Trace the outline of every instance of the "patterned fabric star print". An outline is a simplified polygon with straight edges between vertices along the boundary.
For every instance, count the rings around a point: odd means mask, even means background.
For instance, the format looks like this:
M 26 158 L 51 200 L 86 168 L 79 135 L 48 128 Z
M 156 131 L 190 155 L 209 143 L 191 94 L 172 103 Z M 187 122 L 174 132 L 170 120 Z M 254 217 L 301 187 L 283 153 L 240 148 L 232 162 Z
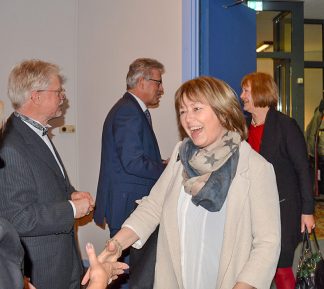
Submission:
M 179 152 L 181 161 L 184 167 L 183 182 L 185 192 L 192 196 L 191 201 L 197 206 L 201 206 L 211 212 L 219 211 L 222 207 L 225 201 L 231 183 L 235 175 L 239 157 L 239 146 L 241 142 L 241 138 L 238 132 L 231 131 L 227 131 L 224 135 L 206 148 L 200 148 L 195 146 L 190 138 L 186 138 L 184 139 Z
M 215 154 L 213 154 L 209 156 L 207 155 L 208 156 L 204 156 L 206 160 L 205 163 L 206 164 L 210 164 L 212 168 L 214 164 L 217 160 L 216 158 L 215 160 Z
M 228 146 L 230 150 L 231 154 L 232 153 L 236 150 L 237 147 L 237 144 L 234 142 L 233 138 L 231 138 L 225 139 L 227 137 L 229 137 L 229 133 L 227 132 L 224 136 L 224 142 L 224 146 Z

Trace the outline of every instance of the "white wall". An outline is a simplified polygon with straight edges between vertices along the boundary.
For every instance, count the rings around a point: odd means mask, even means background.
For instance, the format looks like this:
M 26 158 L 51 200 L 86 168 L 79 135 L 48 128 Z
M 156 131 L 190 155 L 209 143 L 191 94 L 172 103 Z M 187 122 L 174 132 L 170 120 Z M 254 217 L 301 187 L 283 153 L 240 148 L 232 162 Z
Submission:
M 0 7 L 0 27 L 1 43 L 0 66 L 0 99 L 4 101 L 6 117 L 12 112 L 9 101 L 6 96 L 6 83 L 11 66 L 24 59 L 37 58 L 59 64 L 67 78 L 66 88 L 68 93 L 69 106 L 63 120 L 56 123 L 61 124 L 76 124 L 76 134 L 62 134 L 55 128 L 53 140 L 63 160 L 72 182 L 78 189 L 89 191 L 95 196 L 100 164 L 101 136 L 102 125 L 108 111 L 125 90 L 125 79 L 129 64 L 137 57 L 152 57 L 162 62 L 166 68 L 166 73 L 163 77 L 165 92 L 158 109 L 152 110 L 153 125 L 160 145 L 162 157 L 168 158 L 178 138 L 173 101 L 174 92 L 181 82 L 182 53 L 181 16 L 181 1 L 167 0 L 117 0 L 58 0 L 54 1 L 34 0 L 2 0 Z M 84 249 L 86 241 L 92 241 L 99 252 L 108 236 L 108 232 L 83 219 L 78 229 L 80 248 L 84 257 Z
M 64 73 L 68 78 L 67 89 L 70 103 L 70 107 L 64 119 L 67 123 L 75 121 L 76 117 L 76 84 L 76 52 L 75 37 L 76 27 L 76 5 L 77 1 L 66 1 L 62 0 L 54 1 L 30 0 L 26 1 L 20 0 L 2 0 L 0 7 L 0 27 L 1 43 L 0 66 L 0 97 L 5 103 L 5 115 L 8 116 L 12 111 L 10 103 L 6 96 L 6 88 L 8 75 L 11 68 L 18 62 L 24 59 L 34 58 L 38 58 L 57 63 L 62 67 Z M 77 155 L 75 150 L 76 144 L 76 140 L 74 136 L 59 135 L 58 130 L 56 129 L 52 132 L 57 135 L 54 140 L 66 164 L 66 168 L 69 173 L 70 177 L 74 182 L 77 179 L 75 167 Z
M 152 110 L 153 125 L 160 145 L 162 157 L 166 158 L 170 155 L 177 140 L 177 135 L 173 96 L 176 89 L 181 82 L 181 1 L 167 0 L 147 0 L 91 1 L 83 0 L 79 2 L 78 63 L 78 140 L 79 150 L 78 163 L 80 188 L 95 192 L 97 184 L 100 161 L 101 139 L 101 131 L 103 122 L 109 110 L 125 91 L 126 85 L 125 79 L 129 64 L 137 57 L 149 57 L 156 58 L 166 66 L 166 72 L 163 77 L 165 93 L 161 100 L 160 108 Z M 100 232 L 93 223 L 79 228 L 80 246 L 85 247 L 85 241 L 94 239 Z M 106 239 L 100 234 L 96 246 L 102 247 Z M 92 235 L 88 238 L 89 231 Z

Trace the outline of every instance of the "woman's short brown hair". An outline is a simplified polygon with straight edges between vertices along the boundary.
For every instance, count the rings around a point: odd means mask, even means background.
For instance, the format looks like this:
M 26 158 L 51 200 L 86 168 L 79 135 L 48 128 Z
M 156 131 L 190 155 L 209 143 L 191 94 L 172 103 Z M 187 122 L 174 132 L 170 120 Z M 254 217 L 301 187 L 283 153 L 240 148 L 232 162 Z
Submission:
M 212 77 L 203 76 L 188 81 L 182 84 L 175 93 L 175 106 L 180 134 L 181 138 L 185 137 L 186 135 L 181 125 L 180 121 L 179 110 L 184 98 L 185 97 L 192 101 L 197 101 L 209 104 L 213 110 L 224 128 L 230 131 L 235 131 L 239 133 L 242 139 L 246 139 L 247 135 L 247 131 L 245 119 L 240 106 L 237 96 L 231 87 L 223 81 Z
M 241 87 L 247 86 L 251 86 L 251 94 L 255 107 L 276 107 L 278 102 L 278 89 L 276 84 L 272 76 L 266 73 L 260 72 L 255 72 L 247 75 L 242 79 L 241 83 Z

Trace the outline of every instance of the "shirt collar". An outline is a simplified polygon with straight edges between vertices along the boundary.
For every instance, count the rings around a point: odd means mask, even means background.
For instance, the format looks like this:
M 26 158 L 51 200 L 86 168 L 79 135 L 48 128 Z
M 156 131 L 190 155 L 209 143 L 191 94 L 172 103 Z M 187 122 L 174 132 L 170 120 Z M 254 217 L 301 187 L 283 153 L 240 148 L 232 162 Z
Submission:
M 136 100 L 140 106 L 143 111 L 143 112 L 147 110 L 147 108 L 145 104 L 140 98 L 133 94 L 134 93 L 129 92 Z

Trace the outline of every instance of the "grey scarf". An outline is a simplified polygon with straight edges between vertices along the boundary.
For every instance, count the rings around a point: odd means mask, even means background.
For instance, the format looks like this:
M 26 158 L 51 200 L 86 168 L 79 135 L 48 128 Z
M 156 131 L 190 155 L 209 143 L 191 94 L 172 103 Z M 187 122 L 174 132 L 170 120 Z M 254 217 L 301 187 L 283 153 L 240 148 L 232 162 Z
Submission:
M 189 138 L 184 139 L 179 152 L 180 158 L 184 168 L 184 179 L 183 184 L 186 193 L 192 195 L 192 201 L 196 206 L 200 205 L 207 210 L 213 212 L 219 211 L 222 207 L 227 196 L 228 191 L 236 172 L 239 156 L 239 152 L 238 148 L 241 141 L 240 135 L 236 132 L 231 131 L 227 131 L 219 140 L 205 148 L 201 149 L 195 146 Z

